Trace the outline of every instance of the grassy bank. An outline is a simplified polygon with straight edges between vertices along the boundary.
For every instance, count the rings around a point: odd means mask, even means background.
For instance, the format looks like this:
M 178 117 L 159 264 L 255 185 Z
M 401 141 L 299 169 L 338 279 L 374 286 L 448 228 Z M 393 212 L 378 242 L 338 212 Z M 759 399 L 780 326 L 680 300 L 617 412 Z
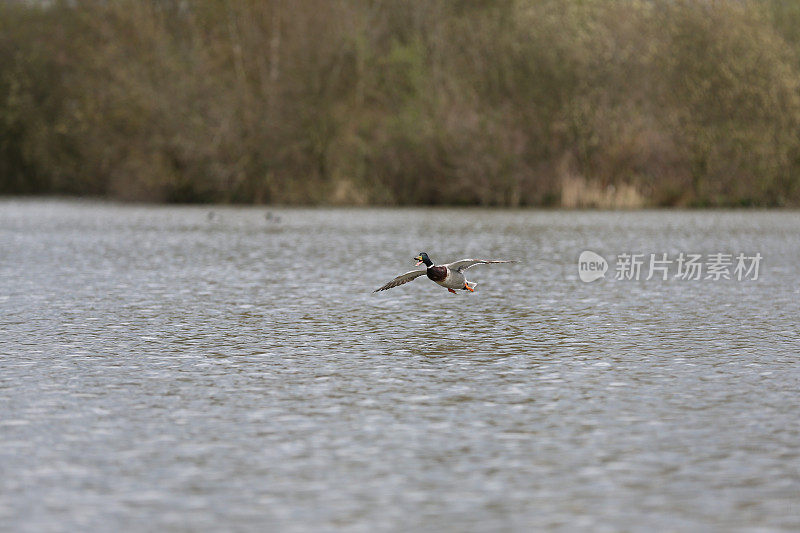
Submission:
M 402 204 L 617 206 L 800 206 L 800 6 L 783 0 L 708 2 L 663 0 L 499 1 L 241 0 L 152 1 L 122 0 L 111 2 L 82 0 L 41 6 L 14 2 L 0 3 L 0 193 L 100 195 L 118 199 L 176 202 L 221 202 L 311 204 Z

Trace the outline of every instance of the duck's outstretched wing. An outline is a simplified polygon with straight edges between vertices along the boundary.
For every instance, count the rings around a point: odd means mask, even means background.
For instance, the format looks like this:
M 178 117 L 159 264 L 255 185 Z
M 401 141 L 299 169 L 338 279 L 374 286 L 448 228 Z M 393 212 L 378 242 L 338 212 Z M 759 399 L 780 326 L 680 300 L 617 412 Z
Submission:
M 510 263 L 515 263 L 518 261 L 510 260 L 491 260 L 469 259 L 463 259 L 443 266 L 448 266 L 451 270 L 462 271 L 467 269 L 475 265 L 480 264 L 487 264 Z
M 378 292 L 401 285 L 412 281 L 418 277 L 426 274 L 427 270 L 415 270 L 403 274 L 398 276 L 381 287 L 372 292 Z

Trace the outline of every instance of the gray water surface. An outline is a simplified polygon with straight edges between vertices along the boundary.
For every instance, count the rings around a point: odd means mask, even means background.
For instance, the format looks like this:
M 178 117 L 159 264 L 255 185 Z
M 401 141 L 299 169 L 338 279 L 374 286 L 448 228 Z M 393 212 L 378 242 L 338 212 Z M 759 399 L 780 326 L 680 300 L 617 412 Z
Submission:
M 797 320 L 800 300 L 800 215 L 796 212 L 580 212 L 465 210 L 361 210 L 122 206 L 106 203 L 0 200 L 0 529 L 11 531 L 525 531 L 547 529 L 607 531 L 800 530 L 800 345 Z M 578 279 L 577 257 L 588 248 L 612 260 L 619 253 L 762 253 L 759 280 L 685 280 L 615 281 L 613 261 L 605 279 L 586 284 Z M 520 260 L 519 264 L 478 266 L 467 272 L 478 290 L 453 295 L 424 278 L 376 295 L 372 290 L 413 266 L 411 258 L 421 250 L 442 262 L 472 256 Z

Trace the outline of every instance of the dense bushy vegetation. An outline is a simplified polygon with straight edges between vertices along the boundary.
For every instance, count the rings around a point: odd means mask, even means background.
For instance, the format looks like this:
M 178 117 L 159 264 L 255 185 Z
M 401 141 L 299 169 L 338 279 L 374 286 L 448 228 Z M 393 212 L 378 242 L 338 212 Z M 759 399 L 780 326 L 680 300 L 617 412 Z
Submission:
M 82 0 L 48 3 L 0 2 L 0 193 L 97 195 L 123 199 L 180 202 L 229 202 L 526 205 L 800 205 L 800 3 L 783 1 L 569 0 L 416 0 L 194 0 Z

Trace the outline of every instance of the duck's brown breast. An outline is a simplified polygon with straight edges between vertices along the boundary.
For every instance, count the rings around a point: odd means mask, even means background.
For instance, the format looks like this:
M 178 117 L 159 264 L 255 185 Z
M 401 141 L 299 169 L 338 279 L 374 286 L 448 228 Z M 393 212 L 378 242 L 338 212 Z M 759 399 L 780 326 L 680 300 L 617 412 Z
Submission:
M 432 266 L 427 269 L 427 277 L 431 280 L 435 282 L 439 282 L 445 280 L 447 276 L 447 267 L 443 266 Z

